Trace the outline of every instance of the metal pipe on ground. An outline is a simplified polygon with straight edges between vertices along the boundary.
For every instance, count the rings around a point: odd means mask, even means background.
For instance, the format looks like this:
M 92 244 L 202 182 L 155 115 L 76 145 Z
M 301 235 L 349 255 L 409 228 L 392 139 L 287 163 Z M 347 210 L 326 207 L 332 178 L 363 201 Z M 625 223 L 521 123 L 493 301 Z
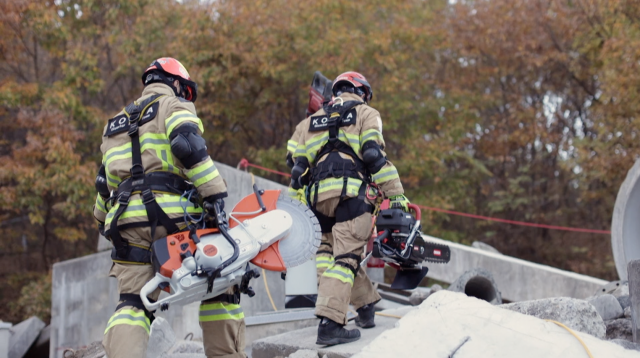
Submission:
M 488 302 L 494 305 L 498 305 L 502 304 L 502 299 L 501 294 L 495 282 L 492 274 L 488 271 L 481 268 L 475 268 L 465 272 L 451 284 L 448 290 L 463 293 L 468 296 L 477 298 Z

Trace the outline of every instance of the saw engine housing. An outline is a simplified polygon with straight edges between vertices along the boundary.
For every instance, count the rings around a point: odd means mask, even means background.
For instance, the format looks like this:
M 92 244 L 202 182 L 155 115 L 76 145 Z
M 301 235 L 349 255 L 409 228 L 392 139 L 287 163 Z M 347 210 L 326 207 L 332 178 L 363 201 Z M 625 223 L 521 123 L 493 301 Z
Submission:
M 254 295 L 248 284 L 251 278 L 259 277 L 258 271 L 249 267 L 249 262 L 259 267 L 273 271 L 284 271 L 289 267 L 293 267 L 314 257 L 320 242 L 320 228 L 316 218 L 305 212 L 302 216 L 295 205 L 291 205 L 288 198 L 283 199 L 279 190 L 271 190 L 265 191 L 254 189 L 256 194 L 247 196 L 235 207 L 230 216 L 233 221 L 227 226 L 226 222 L 218 228 L 203 229 L 176 233 L 155 241 L 152 246 L 152 263 L 156 273 L 153 279 L 143 286 L 140 295 L 145 306 L 150 312 L 159 308 L 165 311 L 171 303 L 185 304 L 209 299 L 223 294 L 231 287 L 238 285 L 241 292 Z M 289 253 L 301 239 L 289 237 L 292 232 L 299 237 L 300 222 L 314 219 L 310 235 L 314 237 L 308 246 L 300 246 L 298 256 L 294 257 Z M 156 302 L 151 302 L 147 297 L 159 288 L 169 293 L 167 297 L 162 297 Z M 278 209 L 276 205 L 281 205 L 284 210 Z M 283 246 L 285 238 L 288 244 Z
M 373 257 L 379 258 L 388 263 L 394 263 L 403 266 L 416 266 L 422 263 L 426 258 L 424 246 L 424 241 L 420 234 L 421 224 L 411 214 L 399 209 L 392 208 L 381 211 L 377 219 L 376 224 L 378 235 L 374 241 L 373 250 Z

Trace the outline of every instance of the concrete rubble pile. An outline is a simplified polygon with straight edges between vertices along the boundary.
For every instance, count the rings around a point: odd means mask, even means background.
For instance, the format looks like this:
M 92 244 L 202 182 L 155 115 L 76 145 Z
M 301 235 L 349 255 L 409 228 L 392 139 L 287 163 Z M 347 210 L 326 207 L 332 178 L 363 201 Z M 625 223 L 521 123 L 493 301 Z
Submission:
M 639 357 L 639 352 L 626 349 L 618 345 L 579 331 L 574 331 L 584 343 L 584 347 L 568 330 L 553 323 L 498 307 L 481 300 L 449 291 L 441 291 L 432 295 L 415 310 L 399 321 L 393 329 L 387 330 L 352 357 L 373 358 L 395 356 L 406 357 L 415 356 L 416 352 L 429 352 L 429 357 L 453 357 L 460 358 L 484 356 L 491 357 L 541 357 L 552 358 L 586 356 L 586 348 L 596 357 L 624 358 Z M 597 320 L 598 316 L 591 315 L 591 318 Z

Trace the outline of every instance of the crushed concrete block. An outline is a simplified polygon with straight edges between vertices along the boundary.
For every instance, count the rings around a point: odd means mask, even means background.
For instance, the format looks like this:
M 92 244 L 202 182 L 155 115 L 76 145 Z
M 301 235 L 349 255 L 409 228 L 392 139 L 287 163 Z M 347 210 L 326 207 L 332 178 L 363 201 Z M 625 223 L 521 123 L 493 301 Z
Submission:
M 587 300 L 590 304 L 594 306 L 604 321 L 605 321 L 622 317 L 624 312 L 623 309 L 618 301 L 613 295 L 609 294 L 603 294 Z
M 92 343 L 88 346 L 77 350 L 72 349 L 68 349 L 64 350 L 63 354 L 63 358 L 107 358 L 105 350 L 101 342 L 97 341 Z
M 630 319 L 620 318 L 622 319 L 617 319 L 605 321 L 606 327 L 606 340 L 623 339 L 629 341 L 633 341 L 632 327 L 632 323 Z
M 623 296 L 617 297 L 617 299 L 623 310 L 623 311 L 627 308 L 631 306 L 631 302 L 629 294 L 625 296 Z
M 314 350 L 303 349 L 297 351 L 289 356 L 288 358 L 318 358 L 318 352 Z
M 625 281 L 613 281 L 606 284 L 601 287 L 594 295 L 595 296 L 606 294 L 612 294 L 615 298 L 622 296 L 629 295 L 629 290 L 628 281 L 624 280 Z
M 497 249 L 490 245 L 480 241 L 474 241 L 471 246 L 478 249 L 482 250 L 499 254 L 502 254 Z
M 161 317 L 156 317 L 151 326 L 150 334 L 147 349 L 147 358 L 156 358 L 162 356 L 164 353 L 169 351 L 176 343 L 176 338 L 172 328 L 168 321 Z
M 585 349 L 572 334 L 563 328 L 551 322 L 496 307 L 485 301 L 454 292 L 442 291 L 432 295 L 414 311 L 399 320 L 397 327 L 384 332 L 352 357 L 355 358 L 422 357 L 427 351 L 430 358 L 475 358 L 479 356 L 497 358 L 536 358 L 543 357 L 547 358 L 586 357 Z M 621 358 L 638 358 L 637 352 L 627 350 L 620 346 L 581 332 L 575 332 L 589 349 L 594 357 Z
M 614 339 L 610 341 L 614 343 L 615 343 L 629 350 L 640 351 L 640 344 L 635 343 L 622 339 Z
M 623 314 L 624 318 L 631 318 L 631 307 L 626 307 Z
M 506 309 L 542 319 L 554 320 L 562 323 L 572 329 L 581 332 L 586 333 L 604 340 L 606 333 L 606 327 L 601 317 L 594 306 L 583 300 L 576 299 L 565 297 L 559 297 L 513 303 L 501 305 L 500 308 Z
M 204 354 L 204 349 L 203 342 L 191 341 L 179 341 L 169 350 L 169 354 L 171 355 L 179 353 L 199 353 Z
M 39 335 L 41 330 L 45 327 L 45 323 L 36 317 L 30 317 L 30 318 L 16 325 L 11 328 L 11 335 L 9 341 L 9 351 L 8 358 L 21 358 L 29 349 Z
M 206 355 L 203 353 L 176 353 L 174 354 L 166 354 L 161 356 L 161 358 L 206 358 Z
M 492 274 L 487 270 L 480 268 L 475 268 L 465 272 L 449 286 L 448 290 L 450 291 L 463 293 L 469 296 L 481 299 L 496 305 L 502 304 L 501 294 L 496 284 Z
M 431 289 L 422 287 L 416 287 L 418 288 L 414 289 L 409 297 L 409 301 L 412 305 L 416 306 L 420 304 L 425 300 L 426 300 L 431 293 L 432 293 Z
M 438 284 L 435 284 L 430 287 L 431 293 L 433 293 L 443 290 L 443 288 L 442 286 Z

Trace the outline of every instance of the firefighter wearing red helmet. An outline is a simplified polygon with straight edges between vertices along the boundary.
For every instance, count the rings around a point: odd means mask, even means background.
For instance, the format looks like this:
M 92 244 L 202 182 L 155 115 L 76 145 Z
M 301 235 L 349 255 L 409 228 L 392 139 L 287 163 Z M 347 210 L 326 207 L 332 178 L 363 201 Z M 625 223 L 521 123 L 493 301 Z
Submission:
M 300 123 L 287 146 L 293 157 L 292 179 L 289 191 L 294 198 L 299 198 L 301 189 L 307 187 L 306 201 L 318 218 L 323 232 L 321 245 L 317 252 L 316 263 L 319 284 L 315 315 L 322 318 L 318 330 L 317 345 L 332 345 L 351 342 L 360 339 L 360 332 L 356 329 L 348 330 L 343 327 L 347 324 L 346 316 L 350 302 L 356 309 L 358 314 L 355 323 L 362 328 L 374 328 L 374 305 L 381 299 L 360 264 L 363 248 L 371 235 L 371 226 L 374 203 L 366 197 L 371 197 L 371 183 L 375 183 L 391 201 L 391 206 L 400 207 L 407 211 L 407 200 L 397 171 L 384 152 L 385 143 L 382 134 L 382 122 L 379 112 L 368 105 L 373 97 L 372 87 L 362 74 L 355 72 L 346 72 L 335 78 L 332 89 L 334 97 L 332 102 Z
M 183 65 L 175 59 L 166 57 L 152 62 L 141 76 L 144 87 L 141 97 L 126 107 L 108 122 L 104 129 L 101 150 L 103 155 L 102 162 L 96 181 L 97 197 L 94 207 L 94 215 L 102 232 L 113 244 L 112 255 L 113 265 L 110 272 L 118 281 L 119 302 L 105 329 L 103 344 L 109 358 L 132 357 L 145 357 L 153 313 L 146 310 L 139 295 L 141 289 L 155 274 L 150 261 L 149 248 L 155 240 L 186 228 L 185 212 L 195 219 L 203 215 L 202 203 L 196 204 L 182 196 L 185 191 L 195 190 L 204 202 L 224 204 L 223 198 L 227 196 L 226 185 L 208 153 L 202 134 L 204 130 L 193 103 L 197 97 L 197 86 Z M 200 305 L 200 317 L 206 357 L 244 357 L 244 315 L 239 304 L 239 291 L 235 288 Z M 158 291 L 150 298 L 157 300 Z

